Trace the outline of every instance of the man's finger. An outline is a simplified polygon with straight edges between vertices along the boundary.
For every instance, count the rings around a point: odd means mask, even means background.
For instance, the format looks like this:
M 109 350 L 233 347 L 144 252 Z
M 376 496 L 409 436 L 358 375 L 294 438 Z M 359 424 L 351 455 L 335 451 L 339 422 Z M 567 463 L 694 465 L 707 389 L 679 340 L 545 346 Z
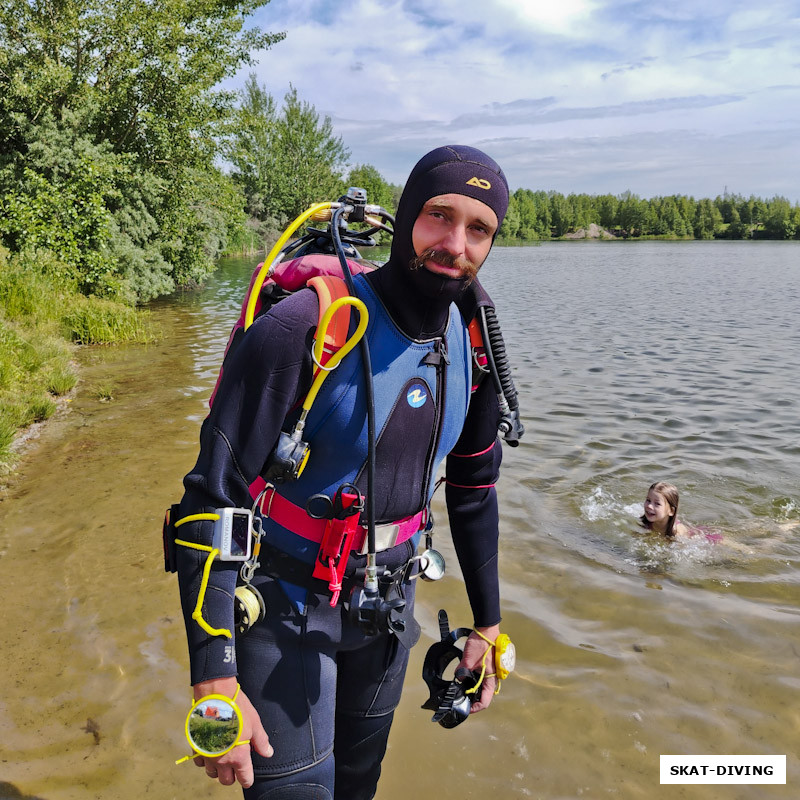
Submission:
M 481 686 L 479 699 L 471 705 L 470 713 L 476 713 L 486 709 L 491 704 L 496 686 L 496 678 L 493 676 L 485 678 Z
M 250 736 L 244 737 L 249 739 L 253 749 L 262 756 L 267 758 L 272 757 L 274 751 L 261 721 L 260 716 L 248 698 L 242 694 L 240 706 L 246 719 L 251 725 Z
M 252 764 L 252 760 L 248 758 L 248 760 L 244 763 L 235 765 L 235 779 L 238 780 L 243 788 L 249 788 L 254 783 L 254 772 Z
M 262 756 L 269 758 L 273 756 L 274 751 L 270 743 L 269 738 L 262 726 L 259 725 L 256 729 L 255 725 L 250 738 L 253 749 Z
M 236 782 L 236 775 L 233 766 L 229 765 L 218 765 L 218 779 L 220 784 L 228 786 Z

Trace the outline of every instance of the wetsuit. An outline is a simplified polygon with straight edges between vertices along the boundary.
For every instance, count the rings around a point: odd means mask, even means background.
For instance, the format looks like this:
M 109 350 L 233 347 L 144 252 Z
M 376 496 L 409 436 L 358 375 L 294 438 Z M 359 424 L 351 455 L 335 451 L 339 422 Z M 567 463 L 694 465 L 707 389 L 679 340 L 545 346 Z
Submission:
M 409 653 L 393 635 L 368 636 L 350 622 L 341 604 L 331 609 L 325 581 L 309 581 L 304 612 L 299 612 L 273 577 L 261 573 L 252 581 L 266 599 L 267 617 L 234 644 L 222 636 L 210 637 L 191 619 L 206 554 L 178 547 L 178 569 L 190 654 L 192 683 L 238 674 L 241 687 L 258 710 L 276 754 L 268 760 L 253 753 L 256 783 L 244 793 L 248 800 L 332 799 L 334 782 L 337 800 L 367 800 L 374 796 L 393 714 L 401 693 Z M 312 375 L 311 343 L 318 319 L 317 297 L 311 290 L 303 290 L 284 300 L 253 324 L 227 363 L 212 410 L 201 430 L 201 451 L 196 465 L 186 477 L 180 516 L 227 506 L 250 507 L 249 486 L 262 470 L 288 413 L 308 391 Z M 497 432 L 499 410 L 491 381 L 485 380 L 473 393 L 461 435 L 446 461 L 446 499 L 454 543 L 463 572 L 476 626 L 490 626 L 500 621 L 497 569 L 498 512 L 495 490 L 501 456 Z M 390 263 L 366 278 L 388 314 L 386 321 L 414 341 L 441 336 L 449 322 L 464 325 L 451 301 L 456 299 L 468 319 L 484 297 L 476 284 L 469 288 L 408 270 L 411 227 L 419 209 L 410 207 L 405 224 L 399 212 Z M 424 469 L 424 465 L 403 462 L 404 441 L 398 437 L 392 445 L 397 451 L 381 454 L 375 485 L 383 520 L 407 515 L 411 501 L 406 490 L 420 482 L 406 471 Z M 233 629 L 232 601 L 239 564 L 215 562 L 206 594 L 204 617 L 214 627 Z M 413 556 L 410 542 L 378 553 L 378 565 L 400 566 Z M 212 522 L 194 522 L 180 528 L 183 538 L 205 544 L 211 541 Z M 403 587 L 409 607 L 413 607 L 414 581 Z M 431 431 L 408 430 L 409 443 L 418 435 L 430 440 Z M 394 463 L 403 463 L 403 472 L 396 472 Z M 352 556 L 352 567 L 364 558 Z

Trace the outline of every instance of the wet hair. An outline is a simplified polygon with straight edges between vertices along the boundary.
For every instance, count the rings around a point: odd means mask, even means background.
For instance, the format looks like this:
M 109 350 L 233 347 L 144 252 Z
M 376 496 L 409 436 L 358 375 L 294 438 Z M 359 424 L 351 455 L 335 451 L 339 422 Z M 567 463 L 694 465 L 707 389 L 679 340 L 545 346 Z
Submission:
M 679 502 L 679 494 L 677 488 L 672 484 L 663 481 L 659 481 L 652 484 L 648 490 L 648 495 L 652 490 L 661 495 L 674 511 L 667 523 L 665 535 L 669 537 L 673 535 L 673 529 L 676 521 Z M 646 515 L 642 514 L 640 521 L 645 528 L 650 529 L 652 528 L 651 524 L 647 519 Z

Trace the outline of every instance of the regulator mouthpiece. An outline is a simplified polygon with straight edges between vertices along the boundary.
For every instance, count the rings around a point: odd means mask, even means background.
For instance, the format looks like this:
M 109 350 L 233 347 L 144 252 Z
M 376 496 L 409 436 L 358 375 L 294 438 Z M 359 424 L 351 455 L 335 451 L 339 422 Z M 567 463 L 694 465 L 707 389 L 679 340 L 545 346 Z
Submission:
M 302 472 L 304 468 L 310 452 L 308 443 L 297 436 L 282 432 L 267 462 L 267 466 L 263 476 L 267 483 L 281 483 L 290 482 L 297 479 Z

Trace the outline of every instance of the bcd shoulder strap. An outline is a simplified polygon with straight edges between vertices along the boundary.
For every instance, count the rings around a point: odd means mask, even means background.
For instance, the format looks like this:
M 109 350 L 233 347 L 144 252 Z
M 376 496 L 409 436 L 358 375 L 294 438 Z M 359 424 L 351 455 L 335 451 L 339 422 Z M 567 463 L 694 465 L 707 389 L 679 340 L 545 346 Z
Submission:
M 280 263 L 264 283 L 256 304 L 256 318 L 284 297 L 304 287 L 310 287 L 316 289 L 320 302 L 320 311 L 318 324 L 325 312 L 335 300 L 348 294 L 339 263 L 335 256 L 311 254 Z M 248 300 L 263 263 L 257 266 L 251 278 L 247 293 L 242 304 L 240 315 L 232 330 L 226 347 L 217 381 L 209 401 L 209 408 L 213 405 L 227 358 L 238 346 L 245 331 L 245 320 Z M 326 352 L 322 359 L 323 366 L 346 341 L 350 317 L 350 306 L 344 305 L 336 314 L 326 338 Z M 354 262 L 348 262 L 352 274 L 369 271 L 370 267 Z
M 484 341 L 482 332 L 478 318 L 474 317 L 468 326 L 468 331 L 472 355 L 472 380 L 471 391 L 475 392 L 481 382 L 488 371 L 488 363 Z

